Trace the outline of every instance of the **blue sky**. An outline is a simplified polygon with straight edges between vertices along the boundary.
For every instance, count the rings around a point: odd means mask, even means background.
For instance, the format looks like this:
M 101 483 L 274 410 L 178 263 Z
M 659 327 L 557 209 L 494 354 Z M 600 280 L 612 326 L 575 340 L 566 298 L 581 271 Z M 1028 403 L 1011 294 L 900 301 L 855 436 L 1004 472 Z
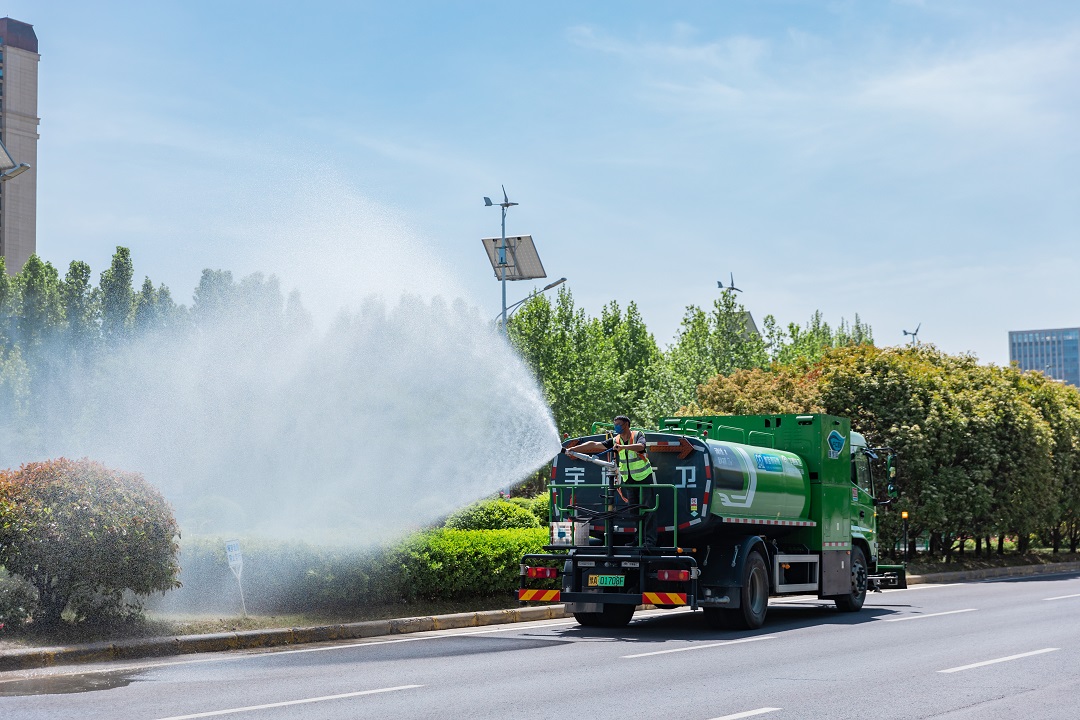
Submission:
M 636 300 L 660 343 L 670 342 L 686 304 L 709 304 L 732 271 L 753 315 L 803 323 L 816 308 L 833 321 L 858 313 L 873 326 L 879 345 L 901 343 L 901 330 L 922 323 L 920 337 L 952 352 L 972 351 L 985 361 L 1007 362 L 1007 330 L 1080 325 L 1080 6 L 1073 2 L 611 2 L 487 3 L 73 2 L 20 0 L 6 3 L 6 15 L 34 24 L 41 44 L 38 253 L 60 266 L 84 258 L 99 272 L 118 243 L 132 247 L 138 278 L 148 275 L 186 302 L 203 267 L 276 271 L 322 314 L 367 294 L 419 287 L 464 295 L 494 317 L 500 296 L 478 238 L 498 234 L 498 212 L 481 204 L 504 183 L 521 206 L 510 210 L 508 231 L 533 233 L 550 276 L 566 276 L 577 300 L 595 314 L 606 300 Z M 285 241 L 319 236 L 290 252 Z M 515 283 L 511 302 L 531 289 Z

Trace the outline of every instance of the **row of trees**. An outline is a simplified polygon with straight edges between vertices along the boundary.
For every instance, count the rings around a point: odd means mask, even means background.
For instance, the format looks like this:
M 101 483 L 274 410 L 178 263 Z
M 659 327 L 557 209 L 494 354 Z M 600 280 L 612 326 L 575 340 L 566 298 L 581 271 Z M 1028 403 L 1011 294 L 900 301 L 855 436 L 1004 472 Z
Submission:
M 236 281 L 229 271 L 204 269 L 190 307 L 175 302 L 169 288 L 146 277 L 138 290 L 133 284 L 135 273 L 129 249 L 120 246 L 95 285 L 87 262 L 72 261 L 63 277 L 55 266 L 34 254 L 17 274 L 9 277 L 0 256 L 0 461 L 5 460 L 5 449 L 18 442 L 24 452 L 47 428 L 74 427 L 86 416 L 87 390 L 96 374 L 116 356 L 116 351 L 137 341 L 181 342 L 195 334 L 211 332 L 228 319 L 243 317 L 244 321 L 230 324 L 268 344 L 284 333 L 307 332 L 311 323 L 295 292 L 285 298 L 276 278 L 255 274 Z
M 949 558 L 973 539 L 976 553 L 990 553 L 993 539 L 1000 554 L 1006 536 L 1017 537 L 1018 551 L 1026 551 L 1033 538 L 1057 551 L 1065 542 L 1073 553 L 1080 544 L 1080 391 L 1036 372 L 1022 372 L 1016 368 L 979 365 L 973 356 L 949 356 L 928 344 L 902 348 L 848 347 L 829 350 L 816 362 L 805 361 L 715 376 L 699 388 L 697 402 L 683 409 L 686 414 L 791 413 L 826 412 L 847 417 L 875 443 L 892 447 L 898 452 L 899 506 L 910 511 L 912 536 L 929 535 L 931 553 Z M 900 530 L 894 513 L 881 516 L 885 535 L 895 538 Z
M 586 432 L 591 422 L 627 413 L 638 424 L 651 424 L 660 415 L 671 414 L 695 401 L 698 386 L 714 376 L 752 368 L 766 368 L 775 363 L 818 360 L 828 348 L 873 342 L 871 328 L 856 315 L 853 324 L 842 321 L 834 330 L 817 311 L 806 325 L 791 324 L 783 329 L 772 315 L 766 316 L 758 333 L 750 316 L 731 291 L 723 291 L 710 309 L 688 306 L 673 343 L 663 350 L 650 333 L 634 301 L 623 310 L 614 300 L 603 308 L 599 317 L 591 317 L 575 305 L 571 291 L 563 287 L 553 302 L 543 295 L 532 299 L 508 321 L 508 336 L 538 377 L 560 431 L 576 435 Z

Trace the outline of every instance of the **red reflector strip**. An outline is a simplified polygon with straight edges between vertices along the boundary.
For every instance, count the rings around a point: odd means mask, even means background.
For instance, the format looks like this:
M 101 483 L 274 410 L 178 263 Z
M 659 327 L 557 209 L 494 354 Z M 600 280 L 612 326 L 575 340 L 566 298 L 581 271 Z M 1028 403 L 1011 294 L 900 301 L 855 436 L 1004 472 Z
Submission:
M 559 590 L 523 589 L 519 589 L 518 595 L 520 600 L 525 601 L 531 601 L 546 602 L 559 601 L 561 593 Z
M 711 463 L 707 461 L 705 463 L 705 475 L 707 480 L 712 478 L 711 477 Z
M 656 605 L 687 605 L 686 593 L 672 593 L 650 592 L 645 592 L 642 597 L 644 603 Z

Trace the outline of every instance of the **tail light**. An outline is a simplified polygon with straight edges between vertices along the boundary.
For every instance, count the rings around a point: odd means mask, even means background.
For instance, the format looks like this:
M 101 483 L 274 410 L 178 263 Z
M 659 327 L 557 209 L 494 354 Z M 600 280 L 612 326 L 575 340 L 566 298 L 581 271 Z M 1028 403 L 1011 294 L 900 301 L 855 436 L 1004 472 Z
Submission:
M 558 574 L 557 568 L 543 567 L 528 567 L 526 573 L 529 578 L 546 579 L 556 578 Z
M 684 582 L 690 580 L 690 572 L 687 570 L 661 570 L 657 572 L 659 581 L 671 581 Z

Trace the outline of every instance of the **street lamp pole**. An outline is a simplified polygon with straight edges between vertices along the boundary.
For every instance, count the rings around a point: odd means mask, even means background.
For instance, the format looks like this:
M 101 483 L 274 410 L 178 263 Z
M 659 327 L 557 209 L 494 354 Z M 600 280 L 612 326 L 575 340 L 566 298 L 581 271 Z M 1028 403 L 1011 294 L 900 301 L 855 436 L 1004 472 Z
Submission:
M 516 309 L 533 298 L 566 282 L 566 278 L 562 278 L 551 283 L 539 290 L 533 292 L 524 298 L 506 307 L 504 311 L 506 315 L 502 322 L 505 324 Z M 502 315 L 495 317 L 494 322 L 505 316 Z
M 504 201 L 498 204 L 501 208 L 501 240 L 498 250 L 498 260 L 501 270 L 500 275 L 502 290 L 502 305 L 501 322 L 504 334 L 506 331 L 507 310 L 506 295 L 507 270 L 506 253 L 507 249 L 506 236 L 506 214 L 509 207 L 518 205 L 518 203 L 509 201 L 504 185 L 501 186 L 504 196 Z M 489 207 L 494 204 L 488 197 L 484 197 L 485 205 Z

